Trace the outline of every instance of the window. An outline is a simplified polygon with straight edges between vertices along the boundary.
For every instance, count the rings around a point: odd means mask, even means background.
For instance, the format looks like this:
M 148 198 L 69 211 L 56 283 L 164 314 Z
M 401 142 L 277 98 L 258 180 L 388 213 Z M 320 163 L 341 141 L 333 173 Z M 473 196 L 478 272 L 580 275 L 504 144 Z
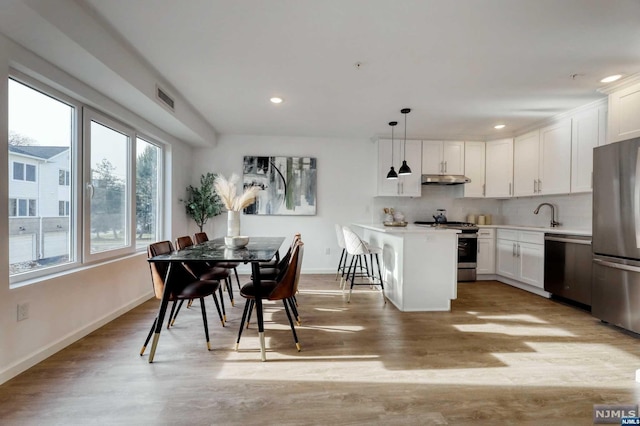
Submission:
M 36 166 L 31 164 L 27 164 L 19 162 L 13 162 L 13 179 L 16 180 L 36 182 Z
M 70 172 L 68 171 L 63 170 L 59 170 L 59 185 L 62 186 L 69 186 L 70 184 Z
M 9 217 L 16 217 L 23 216 L 21 217 L 33 216 L 33 217 L 37 216 L 37 199 L 23 199 L 9 198 Z
M 137 155 L 136 162 L 136 248 L 140 249 L 159 239 L 159 204 L 160 170 L 161 148 L 139 137 L 136 139 L 136 151 Z
M 70 202 L 68 201 L 59 201 L 58 209 L 58 215 L 61 216 L 69 216 L 70 208 Z
M 85 106 L 80 103 L 13 70 L 9 83 L 9 234 L 10 282 L 41 276 L 83 264 L 133 253 L 160 239 L 162 190 L 161 182 L 163 151 L 161 145 L 149 138 L 137 134 L 135 130 Z M 25 226 L 33 237 L 26 243 Z
M 69 98 L 16 73 L 17 77 L 9 79 L 8 86 L 9 138 L 8 155 L 10 164 L 9 195 L 9 244 L 10 274 L 12 281 L 47 273 L 48 269 L 69 267 L 78 260 L 75 253 L 77 244 L 71 237 L 76 235 L 71 213 L 72 201 L 65 206 L 66 220 L 61 221 L 58 199 L 73 200 L 72 186 L 74 145 L 76 134 L 76 116 L 78 109 Z M 55 229 L 68 235 L 70 243 L 64 246 L 65 253 L 54 253 L 44 248 L 47 244 L 46 230 Z M 20 239 L 25 225 L 25 218 L 30 218 L 29 228 L 34 230 L 33 247 L 25 251 Z M 58 187 L 56 180 L 61 169 L 67 171 L 66 186 Z M 39 180 L 38 185 L 24 185 Z

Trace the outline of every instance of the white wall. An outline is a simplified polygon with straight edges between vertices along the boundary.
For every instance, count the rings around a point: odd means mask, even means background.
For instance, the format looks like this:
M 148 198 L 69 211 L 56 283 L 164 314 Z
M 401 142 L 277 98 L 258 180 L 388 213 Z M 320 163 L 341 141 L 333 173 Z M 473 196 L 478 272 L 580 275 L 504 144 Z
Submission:
M 300 232 L 305 243 L 305 257 L 303 263 L 303 273 L 334 272 L 340 256 L 337 244 L 334 225 L 370 221 L 373 195 L 375 189 L 376 145 L 367 139 L 339 139 L 300 137 L 278 137 L 243 135 L 220 135 L 217 148 L 196 150 L 194 154 L 192 182 L 198 182 L 201 174 L 208 172 L 220 173 L 228 177 L 232 172 L 242 176 L 242 163 L 244 155 L 276 156 L 305 156 L 317 158 L 317 214 L 313 216 L 273 216 L 241 215 L 241 233 L 246 235 L 285 236 L 289 240 L 295 232 Z M 223 236 L 226 232 L 226 216 L 217 216 L 204 227 L 209 236 Z M 191 234 L 198 229 L 191 221 Z M 331 252 L 327 256 L 326 248 Z
M 2 218 L 0 222 L 0 384 L 151 297 L 152 293 L 146 254 L 142 253 L 112 262 L 93 265 L 10 289 L 8 278 L 8 198 L 7 81 L 10 63 L 46 75 L 54 74 L 59 83 L 64 85 L 70 92 L 82 92 L 84 98 L 89 98 L 96 105 L 110 105 L 103 112 L 127 118 L 127 123 L 150 134 L 166 136 L 162 139 L 167 143 L 167 162 L 176 173 L 168 173 L 165 188 L 167 194 L 166 223 L 171 224 L 164 230 L 168 237 L 187 232 L 187 222 L 183 213 L 176 208 L 173 201 L 182 196 L 178 191 L 190 183 L 192 150 L 184 144 L 75 79 L 0 36 L 0 214 Z M 17 304 L 27 302 L 31 306 L 28 320 L 17 322 Z

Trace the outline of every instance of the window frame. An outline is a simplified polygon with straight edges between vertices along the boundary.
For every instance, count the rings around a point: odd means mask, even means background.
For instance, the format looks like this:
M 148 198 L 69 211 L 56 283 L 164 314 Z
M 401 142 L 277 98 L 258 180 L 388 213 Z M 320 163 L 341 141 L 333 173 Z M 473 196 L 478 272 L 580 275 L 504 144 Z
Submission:
M 158 189 L 156 231 L 156 240 L 162 240 L 166 230 L 165 222 L 166 194 L 167 185 L 165 181 L 167 146 L 165 142 L 138 130 L 133 126 L 113 119 L 106 113 L 92 108 L 68 95 L 45 84 L 11 67 L 6 79 L 15 81 L 71 107 L 72 108 L 69 162 L 69 169 L 65 169 L 66 174 L 70 175 L 68 180 L 70 200 L 59 200 L 69 204 L 70 260 L 66 263 L 8 276 L 10 288 L 26 283 L 36 282 L 43 278 L 60 273 L 124 257 L 146 251 L 146 247 L 136 248 L 136 165 L 137 153 L 136 146 L 138 138 L 158 148 Z M 90 209 L 86 206 L 90 200 L 88 195 L 90 179 L 86 178 L 91 174 L 90 159 L 90 139 L 86 135 L 91 118 L 98 118 L 94 121 L 123 133 L 122 128 L 127 129 L 126 133 L 129 137 L 127 175 L 129 181 L 127 198 L 128 206 L 126 212 L 129 229 L 128 244 L 126 248 L 90 254 L 90 234 L 86 232 L 90 224 Z M 38 183 L 39 170 L 36 166 L 36 181 L 19 180 L 21 182 Z M 22 177 L 26 177 L 26 165 Z M 16 200 L 16 213 L 18 213 L 18 204 Z M 13 179 L 13 169 L 10 178 Z
M 17 70 L 11 68 L 8 75 L 7 84 L 9 79 L 26 86 L 73 108 L 71 119 L 70 152 L 69 171 L 73 171 L 70 180 L 70 205 L 69 224 L 70 246 L 69 261 L 63 264 L 43 268 L 8 276 L 10 287 L 22 282 L 37 279 L 77 268 L 83 264 L 81 257 L 80 244 L 80 233 L 78 220 L 81 216 L 80 193 L 79 189 L 80 167 L 80 160 L 82 153 L 82 146 L 79 142 L 82 120 L 82 104 L 78 101 L 67 95 Z M 36 183 L 38 178 L 36 170 Z M 16 205 L 16 214 L 18 208 Z

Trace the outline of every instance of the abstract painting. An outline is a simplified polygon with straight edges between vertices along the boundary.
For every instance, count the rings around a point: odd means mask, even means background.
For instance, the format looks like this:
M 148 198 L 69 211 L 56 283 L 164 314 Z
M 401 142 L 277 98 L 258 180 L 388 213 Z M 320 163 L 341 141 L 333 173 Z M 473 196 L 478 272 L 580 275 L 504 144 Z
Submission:
M 270 215 L 316 215 L 316 158 L 308 157 L 275 157 L 245 156 L 243 164 L 243 184 L 245 188 L 252 185 L 260 187 L 255 203 L 243 210 L 245 214 Z

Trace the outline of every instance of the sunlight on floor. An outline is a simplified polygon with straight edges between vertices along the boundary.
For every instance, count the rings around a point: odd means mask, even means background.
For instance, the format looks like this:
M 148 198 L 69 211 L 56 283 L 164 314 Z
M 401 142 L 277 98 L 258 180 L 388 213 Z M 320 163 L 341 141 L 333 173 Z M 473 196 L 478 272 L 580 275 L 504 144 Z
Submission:
M 548 326 L 542 327 L 518 325 L 508 325 L 488 322 L 484 324 L 475 324 L 453 325 L 457 330 L 463 332 L 480 333 L 503 334 L 511 336 L 543 336 L 566 337 L 575 337 L 574 333 L 561 329 Z
M 494 320 L 517 321 L 526 322 L 540 324 L 548 324 L 548 322 L 534 316 L 525 314 L 519 314 L 497 315 L 483 315 L 479 313 L 473 313 L 473 315 L 476 315 L 478 319 L 489 320 Z M 471 312 L 468 313 L 472 314 Z

